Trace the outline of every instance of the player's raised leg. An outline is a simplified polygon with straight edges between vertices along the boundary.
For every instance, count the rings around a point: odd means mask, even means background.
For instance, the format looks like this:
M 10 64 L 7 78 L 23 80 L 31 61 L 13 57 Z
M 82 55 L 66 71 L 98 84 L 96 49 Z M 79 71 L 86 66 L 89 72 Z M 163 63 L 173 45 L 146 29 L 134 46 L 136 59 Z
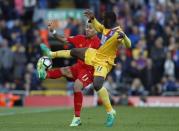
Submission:
M 40 43 L 40 47 L 43 53 L 43 55 L 47 56 L 52 59 L 55 58 L 61 57 L 64 58 L 71 58 L 70 52 L 72 51 L 70 50 L 63 50 L 52 52 L 46 45 L 42 43 L 41 45 Z
M 47 73 L 46 78 L 55 79 L 62 77 L 63 75 L 62 70 L 63 72 L 63 68 L 54 68 L 56 69 L 51 69 L 47 71 Z
M 46 71 L 44 66 L 40 64 L 42 63 L 38 62 L 37 64 L 37 68 L 38 74 L 39 79 L 44 80 L 47 78 L 54 79 L 60 78 L 61 77 L 65 75 L 63 75 L 64 69 L 65 68 L 61 68 L 51 69 L 47 71 Z M 70 74 L 67 75 L 70 76 Z
M 85 57 L 85 53 L 88 48 L 75 48 L 71 49 L 71 53 L 70 51 L 71 56 L 72 56 L 76 58 L 80 59 L 84 61 Z
M 44 80 L 47 78 L 54 79 L 59 78 L 63 76 L 64 72 L 67 72 L 64 70 L 68 70 L 64 67 L 63 69 L 63 67 L 61 68 L 51 69 L 46 71 L 46 69 L 42 62 L 42 61 L 39 60 L 37 63 L 37 71 L 39 79 Z M 72 76 L 69 72 L 68 76 L 71 76 L 72 78 Z
M 70 50 L 61 50 L 52 52 L 45 44 L 40 44 L 40 47 L 44 55 L 49 57 L 52 58 L 58 58 L 60 57 L 65 58 L 69 58 L 74 57 L 78 58 L 82 60 L 84 60 L 85 56 L 85 53 L 88 48 L 74 48 Z

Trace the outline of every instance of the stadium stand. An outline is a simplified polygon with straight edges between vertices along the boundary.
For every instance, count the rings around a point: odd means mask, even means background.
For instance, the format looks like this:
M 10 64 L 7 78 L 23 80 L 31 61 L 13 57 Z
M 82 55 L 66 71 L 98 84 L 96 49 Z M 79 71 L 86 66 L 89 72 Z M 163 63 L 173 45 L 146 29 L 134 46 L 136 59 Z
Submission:
M 117 65 L 109 75 L 105 83 L 111 95 L 115 97 L 115 102 L 120 104 L 120 101 L 116 101 L 116 97 L 139 96 L 179 96 L 179 23 L 178 19 L 179 13 L 179 0 L 158 0 L 154 1 L 150 0 L 87 0 L 80 0 L 31 0 L 4 0 L 0 2 L 0 82 L 0 92 L 24 91 L 23 95 L 35 94 L 60 95 L 64 95 L 68 94 L 66 89 L 67 81 L 63 79 L 49 80 L 43 82 L 38 79 L 36 72 L 36 63 L 42 54 L 39 47 L 39 43 L 43 42 L 49 46 L 52 50 L 63 49 L 63 46 L 52 38 L 49 36 L 47 28 L 47 19 L 35 17 L 36 13 L 34 12 L 41 10 L 45 11 L 52 10 L 63 10 L 63 8 L 68 9 L 78 10 L 87 8 L 91 8 L 100 20 L 104 11 L 113 10 L 116 14 L 118 18 L 117 24 L 121 26 L 132 41 L 132 49 L 119 48 L 116 61 Z M 85 21 L 82 19 L 76 19 L 71 16 L 65 19 L 64 27 L 59 29 L 59 32 L 65 32 L 69 35 L 75 35 L 84 33 L 84 25 Z M 53 61 L 54 67 L 71 65 L 75 60 L 70 60 L 58 59 Z

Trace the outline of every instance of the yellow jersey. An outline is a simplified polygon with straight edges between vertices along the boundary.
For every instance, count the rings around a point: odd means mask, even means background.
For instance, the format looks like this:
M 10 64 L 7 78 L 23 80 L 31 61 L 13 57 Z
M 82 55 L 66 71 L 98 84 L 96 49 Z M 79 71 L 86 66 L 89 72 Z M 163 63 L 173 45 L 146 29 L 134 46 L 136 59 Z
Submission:
M 119 27 L 121 26 L 116 27 L 112 29 L 108 29 L 104 27 L 105 26 L 100 23 L 95 19 L 91 20 L 92 24 L 96 30 L 97 31 L 101 33 L 102 33 L 101 44 L 102 45 L 97 51 L 97 58 L 102 59 L 106 59 L 110 64 L 114 64 L 114 60 L 116 56 L 116 51 L 118 50 L 118 46 L 121 44 L 122 44 L 126 47 L 128 48 L 131 47 L 131 42 L 127 36 L 125 35 L 124 39 L 120 40 L 118 39 L 120 31 L 121 32 L 123 32 L 121 28 Z

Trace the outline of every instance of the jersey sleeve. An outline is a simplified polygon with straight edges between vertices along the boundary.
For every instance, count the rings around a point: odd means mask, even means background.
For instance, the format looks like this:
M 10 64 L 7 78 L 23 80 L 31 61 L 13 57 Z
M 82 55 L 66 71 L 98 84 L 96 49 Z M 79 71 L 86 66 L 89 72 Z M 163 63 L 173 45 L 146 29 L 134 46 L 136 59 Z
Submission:
M 96 30 L 97 31 L 101 33 L 103 33 L 104 28 L 105 29 L 104 25 L 102 25 L 95 17 L 92 21 L 91 19 L 92 24 Z
M 96 38 L 93 43 L 91 47 L 91 48 L 98 49 L 100 46 L 100 39 L 98 38 Z
M 131 46 L 131 42 L 129 38 L 128 39 L 127 35 L 125 35 L 122 41 L 118 41 L 121 42 L 126 48 L 130 48 Z M 120 26 L 118 26 L 112 30 L 116 30 L 118 33 L 123 32 L 123 31 Z
M 76 47 L 78 46 L 80 37 L 79 35 L 75 36 L 71 36 L 67 38 L 67 40 L 68 42 Z
M 126 48 L 130 48 L 131 46 L 131 42 L 129 38 L 128 38 L 126 34 L 123 40 L 122 39 L 122 43 Z

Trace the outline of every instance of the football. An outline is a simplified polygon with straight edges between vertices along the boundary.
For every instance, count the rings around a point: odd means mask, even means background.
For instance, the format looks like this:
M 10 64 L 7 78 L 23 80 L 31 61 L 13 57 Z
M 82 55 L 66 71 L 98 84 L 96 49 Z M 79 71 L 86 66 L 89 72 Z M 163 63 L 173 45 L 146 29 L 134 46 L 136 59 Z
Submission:
M 43 65 L 44 65 L 46 70 L 53 68 L 52 67 L 52 61 L 49 57 L 45 56 L 42 57 L 38 60 L 41 61 Z

